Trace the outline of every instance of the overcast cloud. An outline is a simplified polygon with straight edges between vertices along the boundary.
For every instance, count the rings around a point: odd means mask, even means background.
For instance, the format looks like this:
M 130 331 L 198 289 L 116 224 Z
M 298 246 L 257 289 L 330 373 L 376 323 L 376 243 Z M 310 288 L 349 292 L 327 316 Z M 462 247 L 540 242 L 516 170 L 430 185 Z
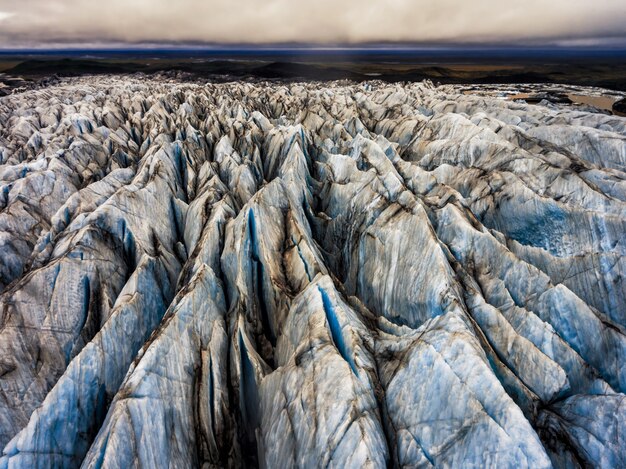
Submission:
M 380 0 L 372 1 L 342 0 L 86 0 L 0 0 L 0 47 L 31 46 L 45 46 L 57 43 L 174 43 L 178 42 L 247 43 L 299 42 L 308 43 L 411 42 L 533 42 L 554 43 L 563 39 L 592 45 L 596 43 L 623 39 L 626 35 L 626 0 L 463 0 Z

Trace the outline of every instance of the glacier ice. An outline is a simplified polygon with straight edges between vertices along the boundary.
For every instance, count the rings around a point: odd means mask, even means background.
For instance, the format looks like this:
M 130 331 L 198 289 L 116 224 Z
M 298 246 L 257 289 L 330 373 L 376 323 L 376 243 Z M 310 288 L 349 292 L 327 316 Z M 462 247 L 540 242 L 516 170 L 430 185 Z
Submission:
M 59 80 L 51 86 L 0 97 L 0 468 L 99 467 L 626 467 L 626 400 L 626 119 L 563 104 L 535 105 L 464 93 L 461 86 L 408 83 L 185 82 L 169 77 L 89 76 Z

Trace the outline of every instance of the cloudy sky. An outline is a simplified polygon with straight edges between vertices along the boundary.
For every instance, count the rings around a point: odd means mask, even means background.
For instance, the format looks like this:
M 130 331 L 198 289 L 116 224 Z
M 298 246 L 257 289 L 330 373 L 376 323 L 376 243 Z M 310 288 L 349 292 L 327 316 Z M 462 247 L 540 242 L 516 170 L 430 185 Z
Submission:
M 65 44 L 80 46 L 169 43 L 301 43 L 346 44 L 393 42 L 433 43 L 496 43 L 570 45 L 626 45 L 626 0 L 374 0 L 368 1 L 346 0 L 25 0 L 0 0 L 0 48 L 27 47 L 53 47 Z

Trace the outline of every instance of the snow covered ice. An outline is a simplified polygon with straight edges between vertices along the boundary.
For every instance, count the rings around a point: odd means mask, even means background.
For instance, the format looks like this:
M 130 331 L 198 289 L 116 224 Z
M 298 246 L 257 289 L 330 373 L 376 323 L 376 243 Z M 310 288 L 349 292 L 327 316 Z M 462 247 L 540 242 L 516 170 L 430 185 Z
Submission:
M 62 79 L 50 87 L 11 94 L 0 101 L 0 468 L 307 467 L 482 467 L 515 468 L 626 467 L 626 119 L 585 107 L 504 100 L 429 83 L 187 83 L 166 77 L 105 76 Z

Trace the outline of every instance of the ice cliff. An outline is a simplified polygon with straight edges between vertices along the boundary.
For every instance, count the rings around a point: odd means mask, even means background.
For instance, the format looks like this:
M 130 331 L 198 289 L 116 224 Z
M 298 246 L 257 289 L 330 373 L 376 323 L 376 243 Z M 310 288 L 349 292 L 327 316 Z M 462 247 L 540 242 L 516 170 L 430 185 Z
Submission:
M 66 79 L 46 88 L 0 98 L 0 449 L 0 468 L 311 467 L 615 467 L 626 468 L 626 119 L 594 111 L 544 103 L 536 105 L 465 94 L 452 85 L 366 83 L 183 83 L 170 78 L 117 77 Z

